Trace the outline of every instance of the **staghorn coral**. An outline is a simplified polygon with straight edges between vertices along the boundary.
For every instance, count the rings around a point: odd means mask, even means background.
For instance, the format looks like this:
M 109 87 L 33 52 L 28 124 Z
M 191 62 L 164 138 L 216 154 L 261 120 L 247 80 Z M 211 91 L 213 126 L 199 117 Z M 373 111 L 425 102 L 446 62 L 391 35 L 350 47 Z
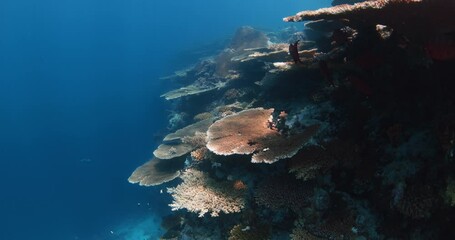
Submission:
M 230 230 L 228 240 L 265 240 L 270 239 L 270 232 L 267 226 L 263 225 L 255 226 L 246 226 L 242 224 L 237 224 Z
M 195 169 L 187 169 L 180 177 L 184 182 L 174 188 L 168 188 L 167 191 L 173 196 L 173 201 L 170 205 L 173 211 L 181 209 L 186 209 L 190 212 L 194 212 L 199 214 L 199 217 L 203 217 L 208 212 L 212 217 L 217 217 L 222 212 L 227 214 L 240 212 L 245 206 L 244 191 L 234 189 L 231 182 L 218 182 L 210 178 L 207 174 Z
M 184 158 L 179 158 L 164 160 L 158 158 L 154 158 L 147 162 L 135 170 L 127 180 L 131 183 L 138 183 L 142 186 L 154 186 L 159 185 L 163 183 L 171 181 L 176 178 L 180 175 L 180 171 L 183 167 L 184 163 Z
M 455 13 L 455 2 L 450 0 L 375 0 L 357 3 L 352 5 L 343 4 L 328 8 L 324 8 L 312 11 L 302 11 L 293 16 L 282 19 L 287 22 L 297 22 L 299 21 L 325 19 L 325 20 L 346 19 L 350 20 L 349 25 L 367 25 L 374 26 L 377 24 L 385 25 L 404 33 L 425 37 L 442 33 L 446 33 L 455 30 L 455 18 L 452 17 Z
M 290 210 L 297 213 L 302 211 L 304 207 L 308 205 L 313 191 L 312 187 L 309 185 L 303 185 L 295 180 L 286 176 L 287 177 L 271 177 L 260 182 L 256 188 L 254 192 L 254 197 L 255 201 L 258 205 L 266 207 L 276 211 L 283 210 Z
M 219 120 L 210 126 L 207 132 L 207 148 L 211 151 L 218 155 L 247 154 L 253 154 L 252 159 L 252 163 L 273 163 L 281 159 L 292 157 L 317 131 L 320 126 L 314 125 L 307 128 L 301 133 L 292 135 L 287 137 L 281 134 L 276 130 L 272 129 L 270 120 L 274 109 L 255 108 L 242 111 Z

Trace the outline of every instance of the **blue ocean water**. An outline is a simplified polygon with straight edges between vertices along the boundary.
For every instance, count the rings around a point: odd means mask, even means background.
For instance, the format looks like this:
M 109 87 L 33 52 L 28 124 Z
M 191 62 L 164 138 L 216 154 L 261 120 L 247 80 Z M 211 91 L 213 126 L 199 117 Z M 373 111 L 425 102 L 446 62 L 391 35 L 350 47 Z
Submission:
M 125 239 L 116 234 L 122 224 L 136 224 L 135 220 L 166 213 L 167 200 L 161 197 L 158 188 L 145 188 L 129 184 L 127 178 L 135 168 L 150 158 L 157 143 L 156 134 L 166 128 L 168 103 L 158 97 L 168 86 L 158 78 L 195 61 L 183 53 L 202 46 L 216 46 L 216 42 L 226 40 L 239 26 L 248 25 L 266 30 L 290 26 L 281 21 L 282 17 L 307 9 L 328 5 L 330 1 L 254 0 L 209 1 L 205 0 L 181 1 L 117 0 L 1 0 L 0 8 L 0 239 L 10 240 L 23 239 Z M 212 52 L 218 49 L 205 49 Z

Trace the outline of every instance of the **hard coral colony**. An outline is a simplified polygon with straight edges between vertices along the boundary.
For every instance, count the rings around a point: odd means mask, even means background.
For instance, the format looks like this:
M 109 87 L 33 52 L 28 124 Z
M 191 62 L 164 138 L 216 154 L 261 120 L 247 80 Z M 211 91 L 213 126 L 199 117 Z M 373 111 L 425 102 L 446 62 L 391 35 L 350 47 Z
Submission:
M 170 206 L 177 213 L 165 219 L 180 219 L 161 239 L 453 239 L 455 218 L 454 198 L 455 160 L 455 1 L 449 0 L 335 0 L 332 7 L 311 11 L 304 11 L 283 19 L 288 22 L 308 21 L 300 33 L 296 29 L 265 33 L 250 27 L 242 27 L 235 35 L 230 45 L 218 55 L 167 78 L 185 86 L 161 96 L 176 103 L 173 111 L 191 117 L 178 123 L 188 125 L 168 135 L 154 152 L 154 158 L 134 171 L 128 181 L 146 186 L 165 184 L 173 200 Z M 174 178 L 183 180 L 176 186 Z

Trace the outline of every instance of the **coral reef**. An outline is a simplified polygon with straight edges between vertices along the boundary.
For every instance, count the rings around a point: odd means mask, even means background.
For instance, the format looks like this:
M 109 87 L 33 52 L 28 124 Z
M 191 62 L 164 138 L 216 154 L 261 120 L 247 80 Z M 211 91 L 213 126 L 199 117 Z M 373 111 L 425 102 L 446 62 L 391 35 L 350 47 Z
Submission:
M 266 226 L 246 226 L 241 224 L 237 224 L 230 230 L 228 240 L 254 240 L 261 239 L 265 240 L 270 239 L 269 234 L 269 228 L 268 230 Z
M 267 179 L 260 182 L 255 190 L 255 202 L 259 205 L 261 205 L 276 211 L 281 210 L 291 210 L 295 212 L 300 212 L 304 207 L 309 205 L 310 199 L 312 195 L 313 189 L 307 185 L 303 185 L 299 182 L 294 179 L 287 177 L 275 177 Z
M 388 26 L 408 34 L 416 34 L 423 36 L 434 34 L 446 33 L 455 30 L 455 19 L 452 17 L 455 12 L 455 2 L 448 0 L 373 0 L 356 3 L 352 5 L 343 4 L 329 8 L 325 8 L 312 11 L 303 11 L 298 13 L 294 16 L 284 18 L 284 21 L 293 22 L 323 19 L 327 20 L 338 19 L 349 19 L 351 25 L 361 26 L 362 25 L 373 25 L 380 24 Z
M 172 196 L 174 200 L 170 205 L 173 211 L 181 209 L 187 209 L 188 211 L 198 213 L 199 217 L 203 217 L 207 212 L 213 217 L 217 217 L 222 212 L 227 214 L 239 212 L 245 207 L 244 192 L 236 189 L 228 182 L 221 183 L 212 179 L 202 172 L 194 169 L 188 169 L 180 176 L 183 181 L 184 182 L 174 188 L 168 188 L 167 190 Z
M 246 110 L 233 114 L 215 122 L 207 131 L 207 140 L 208 138 L 207 148 L 216 154 L 221 155 L 244 154 L 253 154 L 252 158 L 252 162 L 257 163 L 265 162 L 266 163 L 273 163 L 281 159 L 292 157 L 317 131 L 320 126 L 314 125 L 306 128 L 303 132 L 289 136 L 285 136 L 275 129 L 272 125 L 271 119 L 274 109 L 255 108 Z
M 264 33 L 250 27 L 242 27 L 233 36 L 230 43 L 216 55 L 205 59 L 165 79 L 178 88 L 163 95 L 171 104 L 168 134 L 155 152 L 155 159 L 136 169 L 129 181 L 152 187 L 179 177 L 182 182 L 169 182 L 168 192 L 173 199 L 171 205 L 176 220 L 162 239 L 440 239 L 454 235 L 455 171 L 455 67 L 455 0 L 335 0 L 332 7 L 300 12 L 284 21 L 312 21 L 275 32 Z M 293 43 L 291 57 L 289 51 L 289 43 Z
M 189 153 L 195 149 L 201 147 L 205 145 L 205 132 L 210 125 L 214 121 L 211 119 L 206 119 L 187 126 L 165 136 L 163 140 L 164 143 L 158 146 L 158 147 L 153 153 L 155 157 L 162 159 L 170 159 L 178 157 L 185 155 Z
M 127 180 L 131 183 L 138 183 L 142 186 L 152 186 L 159 185 L 163 183 L 171 181 L 176 178 L 180 175 L 180 171 L 183 167 L 184 163 L 184 158 L 164 159 L 166 160 L 155 158 L 147 162 L 135 170 Z

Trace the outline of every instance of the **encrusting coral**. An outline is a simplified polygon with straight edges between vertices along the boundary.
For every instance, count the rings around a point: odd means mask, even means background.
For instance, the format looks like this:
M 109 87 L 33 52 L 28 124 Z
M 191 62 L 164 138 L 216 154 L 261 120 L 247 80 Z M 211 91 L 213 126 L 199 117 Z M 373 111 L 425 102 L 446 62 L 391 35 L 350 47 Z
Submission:
M 211 151 L 218 155 L 247 154 L 253 154 L 251 161 L 255 163 L 273 163 L 281 159 L 292 157 L 313 135 L 317 133 L 319 126 L 315 125 L 306 128 L 303 132 L 289 136 L 285 136 L 279 133 L 277 129 L 272 129 L 271 120 L 274 109 L 255 108 L 242 111 L 238 113 L 230 115 L 216 122 L 210 126 L 207 132 L 207 148 Z
M 162 159 L 154 158 L 147 162 L 136 169 L 127 180 L 131 183 L 138 183 L 142 186 L 154 186 L 159 185 L 163 183 L 171 181 L 176 178 L 180 175 L 180 171 L 183 167 L 184 163 L 184 158 L 166 159 Z
M 210 178 L 206 173 L 193 169 L 187 169 L 180 177 L 184 182 L 174 188 L 168 188 L 168 193 L 170 193 L 174 200 L 170 205 L 173 211 L 181 209 L 187 209 L 188 211 L 198 213 L 200 218 L 202 217 L 207 213 L 216 218 L 222 212 L 226 214 L 240 212 L 245 206 L 244 192 L 242 189 L 238 190 L 234 188 L 232 182 L 218 182 Z

